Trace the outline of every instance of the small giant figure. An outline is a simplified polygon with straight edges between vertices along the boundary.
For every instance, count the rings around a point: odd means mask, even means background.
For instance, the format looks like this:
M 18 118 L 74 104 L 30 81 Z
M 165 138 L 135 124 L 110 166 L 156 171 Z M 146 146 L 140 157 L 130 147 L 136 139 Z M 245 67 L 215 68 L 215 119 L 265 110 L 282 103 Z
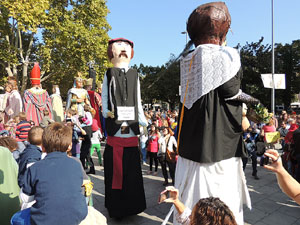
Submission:
M 30 78 L 32 87 L 33 88 L 25 90 L 23 99 L 24 103 L 24 111 L 26 112 L 27 118 L 28 121 L 33 120 L 36 126 L 40 126 L 39 125 L 43 118 L 43 112 L 44 110 L 48 110 L 50 119 L 52 119 L 52 106 L 50 97 L 47 91 L 41 88 L 40 69 L 39 64 L 34 62 L 34 66 L 30 74 Z

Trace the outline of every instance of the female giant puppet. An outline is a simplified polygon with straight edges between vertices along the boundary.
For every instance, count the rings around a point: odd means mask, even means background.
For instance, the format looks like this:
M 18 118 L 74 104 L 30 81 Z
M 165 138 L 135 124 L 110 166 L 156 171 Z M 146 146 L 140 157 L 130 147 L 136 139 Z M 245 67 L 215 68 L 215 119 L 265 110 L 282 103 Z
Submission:
M 199 199 L 211 196 L 218 197 L 226 203 L 233 212 L 238 223 L 243 225 L 243 203 L 247 203 L 251 207 L 250 199 L 243 171 L 241 158 L 244 154 L 244 149 L 242 137 L 242 122 L 248 121 L 246 117 L 242 116 L 242 102 L 232 100 L 241 93 L 240 86 L 242 73 L 239 52 L 235 49 L 223 46 L 232 19 L 224 2 L 214 2 L 202 5 L 193 11 L 188 20 L 187 29 L 192 44 L 197 48 L 182 58 L 180 63 L 181 69 L 181 85 L 182 91 L 181 102 L 184 106 L 180 113 L 182 124 L 179 128 L 179 155 L 175 177 L 175 186 L 179 189 L 181 199 L 187 207 L 192 208 Z
M 34 121 L 37 127 L 42 120 L 43 116 L 43 111 L 48 109 L 49 113 L 49 117 L 52 118 L 52 106 L 50 97 L 47 91 L 41 88 L 40 77 L 40 68 L 38 63 L 34 63 L 34 66 L 30 74 L 30 78 L 32 87 L 33 88 L 25 90 L 23 99 L 24 103 L 24 110 L 26 113 L 28 122 L 30 120 Z
M 115 67 L 108 69 L 103 81 L 102 96 L 103 115 L 106 119 L 105 123 L 108 136 L 104 154 L 105 188 L 105 206 L 108 210 L 110 217 L 115 217 L 120 218 L 126 216 L 137 214 L 145 210 L 146 205 L 138 146 L 139 124 L 146 126 L 147 122 L 144 116 L 141 102 L 139 81 L 137 71 L 129 68 L 129 63 L 133 55 L 133 42 L 122 38 L 109 40 L 108 52 L 108 56 Z

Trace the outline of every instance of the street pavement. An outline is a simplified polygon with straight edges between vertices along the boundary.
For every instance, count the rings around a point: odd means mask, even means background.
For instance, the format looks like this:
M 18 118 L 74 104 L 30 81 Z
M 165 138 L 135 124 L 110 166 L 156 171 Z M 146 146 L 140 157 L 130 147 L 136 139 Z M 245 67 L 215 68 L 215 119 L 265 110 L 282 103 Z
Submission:
M 300 225 L 300 207 L 283 193 L 278 186 L 275 174 L 258 165 L 258 172 L 259 180 L 255 180 L 252 176 L 252 168 L 250 163 L 248 163 L 245 172 L 247 183 L 251 198 L 252 206 L 252 211 L 245 207 L 244 208 L 244 217 L 245 225 Z M 93 197 L 93 205 L 98 210 L 107 218 L 107 225 L 157 225 L 161 224 L 170 209 L 171 205 L 166 203 L 160 204 L 157 203 L 159 194 L 164 188 L 162 184 L 164 180 L 160 168 L 157 176 L 149 175 L 145 174 L 149 170 L 149 165 L 143 165 L 142 168 L 147 205 L 147 209 L 143 212 L 137 215 L 124 218 L 120 220 L 113 219 L 108 216 L 108 212 L 104 206 L 104 171 L 103 167 L 98 165 L 96 155 L 94 153 L 93 160 L 96 166 L 96 175 L 90 175 L 91 179 L 94 184 Z M 172 216 L 171 218 L 168 224 L 172 224 Z M 102 153 L 104 147 L 102 145 Z

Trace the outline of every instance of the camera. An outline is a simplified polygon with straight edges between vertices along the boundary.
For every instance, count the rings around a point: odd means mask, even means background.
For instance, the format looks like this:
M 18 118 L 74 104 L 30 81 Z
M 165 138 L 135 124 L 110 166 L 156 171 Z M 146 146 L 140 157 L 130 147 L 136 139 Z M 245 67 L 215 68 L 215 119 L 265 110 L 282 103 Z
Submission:
M 165 202 L 163 201 L 167 199 L 171 196 L 169 196 L 170 192 L 166 190 L 165 189 L 162 193 L 161 191 L 158 201 L 159 204 L 163 202 Z
M 269 163 L 269 157 L 266 157 L 266 155 L 263 159 L 263 165 L 268 165 Z

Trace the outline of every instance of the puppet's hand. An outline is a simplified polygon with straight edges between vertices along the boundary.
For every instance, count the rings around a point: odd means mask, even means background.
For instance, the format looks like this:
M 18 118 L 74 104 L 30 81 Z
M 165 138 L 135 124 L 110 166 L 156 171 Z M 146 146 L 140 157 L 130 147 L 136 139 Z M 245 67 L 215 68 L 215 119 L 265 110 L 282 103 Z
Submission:
M 114 117 L 114 113 L 110 111 L 107 112 L 107 117 L 109 117 L 113 119 Z
M 242 119 L 242 130 L 245 131 L 250 127 L 250 123 L 247 117 L 245 116 L 243 116 Z

